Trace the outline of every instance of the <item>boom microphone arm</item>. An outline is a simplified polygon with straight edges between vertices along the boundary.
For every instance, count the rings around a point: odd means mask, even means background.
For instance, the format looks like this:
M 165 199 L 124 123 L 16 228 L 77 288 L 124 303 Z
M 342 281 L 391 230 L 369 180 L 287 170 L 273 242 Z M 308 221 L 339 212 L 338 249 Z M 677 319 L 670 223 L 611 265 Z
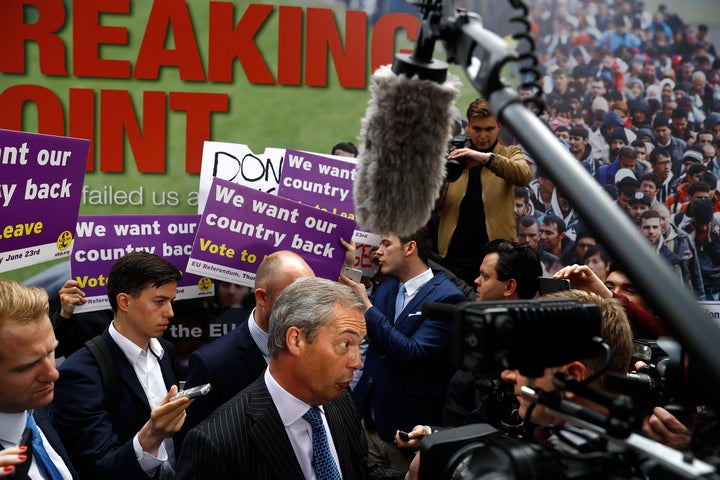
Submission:
M 463 68 L 474 87 L 488 99 L 492 110 L 500 121 L 510 129 L 579 212 L 592 230 L 596 232 L 607 249 L 628 268 L 627 274 L 633 279 L 643 295 L 657 312 L 662 312 L 670 331 L 688 350 L 692 358 L 702 366 L 715 384 L 720 385 L 720 357 L 715 354 L 720 343 L 720 331 L 707 317 L 690 293 L 657 255 L 626 214 L 620 210 L 578 161 L 565 150 L 541 120 L 524 105 L 518 94 L 503 77 L 503 73 L 514 67 L 523 71 L 522 65 L 530 56 L 513 51 L 499 36 L 483 27 L 479 16 L 474 13 L 455 11 L 452 0 L 437 0 L 426 4 L 421 27 L 424 57 L 435 40 L 443 40 L 449 62 L 458 64 Z M 516 6 L 523 5 L 515 0 L 510 0 Z

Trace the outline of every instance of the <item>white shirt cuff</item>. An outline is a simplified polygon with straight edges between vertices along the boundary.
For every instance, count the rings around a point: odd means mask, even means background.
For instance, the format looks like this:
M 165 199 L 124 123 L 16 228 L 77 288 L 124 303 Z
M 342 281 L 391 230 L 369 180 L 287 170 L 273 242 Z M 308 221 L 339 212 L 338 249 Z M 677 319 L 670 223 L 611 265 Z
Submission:
M 168 460 L 168 455 L 163 442 L 158 450 L 156 457 L 143 450 L 139 442 L 138 435 L 137 433 L 133 438 L 133 448 L 137 459 L 140 466 L 146 474 L 152 476 L 153 472 L 165 462 Z

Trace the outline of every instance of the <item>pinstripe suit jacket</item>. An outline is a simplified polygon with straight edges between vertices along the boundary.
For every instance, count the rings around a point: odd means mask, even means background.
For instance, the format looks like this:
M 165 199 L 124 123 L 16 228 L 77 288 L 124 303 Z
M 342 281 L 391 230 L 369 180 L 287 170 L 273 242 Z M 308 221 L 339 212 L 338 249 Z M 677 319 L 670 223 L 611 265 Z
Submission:
M 187 434 L 177 463 L 176 480 L 206 478 L 216 480 L 256 479 L 301 480 L 305 479 L 279 415 L 265 384 L 264 377 L 260 376 L 257 380 L 222 406 Z M 367 446 L 360 427 L 360 419 L 352 399 L 347 391 L 343 391 L 340 397 L 324 405 L 329 426 L 338 455 L 344 480 L 366 478 Z

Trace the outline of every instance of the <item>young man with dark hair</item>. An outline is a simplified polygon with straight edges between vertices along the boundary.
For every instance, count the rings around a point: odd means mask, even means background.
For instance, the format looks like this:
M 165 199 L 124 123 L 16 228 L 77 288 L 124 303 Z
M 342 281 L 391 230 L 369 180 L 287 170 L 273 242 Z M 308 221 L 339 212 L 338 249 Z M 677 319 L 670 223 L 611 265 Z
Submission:
M 350 157 L 354 158 L 357 157 L 359 152 L 357 148 L 354 143 L 350 142 L 340 142 L 332 147 L 331 152 L 332 155 Z
M 538 277 L 543 275 L 539 253 L 529 245 L 502 240 L 496 240 L 488 243 L 484 248 L 485 256 L 479 270 L 479 275 L 475 281 L 476 289 L 476 298 L 478 302 L 489 302 L 511 300 L 532 299 L 538 294 Z M 457 370 L 453 376 L 449 386 L 442 417 L 442 425 L 455 426 L 480 422 L 495 422 L 498 418 L 492 418 L 484 405 L 479 405 L 477 400 L 478 386 L 484 382 L 493 380 L 490 376 L 462 370 Z
M 448 382 L 453 372 L 449 357 L 453 331 L 452 322 L 426 316 L 422 311 L 422 305 L 428 302 L 454 304 L 467 300 L 465 296 L 441 271 L 434 275 L 427 263 L 431 245 L 428 229 L 422 228 L 406 238 L 389 233 L 383 236 L 377 252 L 378 264 L 385 279 L 369 297 L 363 285 L 341 277 L 363 300 L 366 308 L 367 338 L 369 343 L 362 375 L 352 393 L 363 418 L 363 429 L 369 445 L 369 461 L 375 464 L 400 470 L 406 470 L 411 458 L 393 443 L 396 430 L 408 430 L 421 421 L 439 422 Z
M 655 137 L 655 144 L 656 148 L 662 148 L 666 150 L 672 162 L 672 172 L 676 178 L 681 174 L 682 164 L 682 157 L 687 147 L 687 143 L 683 140 L 672 135 L 670 120 L 664 113 L 660 112 L 654 117 L 652 126 Z
M 656 198 L 657 194 L 659 190 L 662 185 L 662 181 L 658 175 L 651 171 L 644 174 L 640 177 L 640 191 L 646 195 L 650 198 L 653 204 L 659 203 Z
M 675 176 L 672 171 L 672 161 L 669 152 L 665 149 L 661 147 L 657 147 L 651 152 L 650 161 L 652 167 L 652 171 L 659 176 L 662 182 L 657 194 L 656 200 L 662 203 L 667 202 L 668 198 L 674 193 L 676 188 L 675 181 Z
M 597 179 L 601 186 L 615 182 L 615 176 L 619 170 L 624 169 L 631 170 L 636 178 L 639 178 L 642 174 L 642 169 L 637 163 L 637 152 L 633 147 L 623 146 L 618 149 L 616 157 L 612 164 L 601 166 L 597 174 Z
M 171 357 L 174 352 L 167 352 L 158 340 L 167 328 L 174 313 L 172 306 L 181 272 L 165 259 L 149 253 L 132 252 L 117 260 L 109 272 L 107 283 L 108 298 L 115 318 L 100 338 L 105 344 L 118 379 L 117 398 L 107 398 L 103 380 L 104 372 L 87 345 L 73 354 L 60 366 L 60 378 L 56 384 L 56 394 L 53 406 L 53 421 L 67 448 L 74 464 L 83 478 L 123 479 L 132 478 L 171 477 L 174 473 L 176 451 L 172 437 L 182 426 L 190 399 L 169 400 L 178 391 Z
M 502 240 L 496 240 L 488 243 L 484 248 L 485 255 L 480 270 L 480 274 L 475 281 L 477 297 L 477 301 L 489 301 L 533 298 L 537 294 L 538 286 L 537 277 L 542 276 L 542 269 L 540 263 L 540 258 L 537 251 L 528 245 Z
M 664 244 L 661 232 L 661 222 L 659 212 L 652 210 L 646 210 L 640 216 L 640 231 L 648 240 L 660 257 L 665 259 L 667 263 L 677 274 L 679 279 L 685 280 L 683 275 L 682 266 L 682 259 L 671 250 Z
M 542 249 L 539 244 L 540 238 L 540 224 L 538 218 L 531 216 L 523 216 L 518 220 L 517 243 L 523 245 L 528 245 L 538 253 L 542 266 L 542 272 L 543 276 L 550 276 L 563 267 L 558 257 Z
M 567 246 L 568 242 L 565 241 L 566 225 L 561 217 L 554 215 L 546 215 L 542 220 L 540 232 L 540 246 L 545 250 L 557 257 L 559 257 L 563 251 Z

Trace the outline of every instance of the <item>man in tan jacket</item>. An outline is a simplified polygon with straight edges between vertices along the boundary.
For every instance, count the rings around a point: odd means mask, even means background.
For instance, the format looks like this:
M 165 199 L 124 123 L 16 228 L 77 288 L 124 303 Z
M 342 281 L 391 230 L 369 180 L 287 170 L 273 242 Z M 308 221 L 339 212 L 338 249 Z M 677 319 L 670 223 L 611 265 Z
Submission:
M 501 123 L 494 117 L 486 100 L 482 96 L 470 104 L 467 110 L 468 123 L 465 132 L 471 142 L 469 146 L 452 150 L 448 155 L 448 160 L 454 159 L 465 163 L 463 172 L 457 181 L 444 183 L 435 211 L 439 218 L 437 241 L 438 252 L 443 259 L 444 266 L 471 285 L 476 277 L 483 258 L 483 247 L 489 240 L 500 239 L 515 240 L 516 220 L 513 209 L 514 195 L 514 186 L 527 186 L 533 173 L 520 147 L 502 145 L 497 141 Z

